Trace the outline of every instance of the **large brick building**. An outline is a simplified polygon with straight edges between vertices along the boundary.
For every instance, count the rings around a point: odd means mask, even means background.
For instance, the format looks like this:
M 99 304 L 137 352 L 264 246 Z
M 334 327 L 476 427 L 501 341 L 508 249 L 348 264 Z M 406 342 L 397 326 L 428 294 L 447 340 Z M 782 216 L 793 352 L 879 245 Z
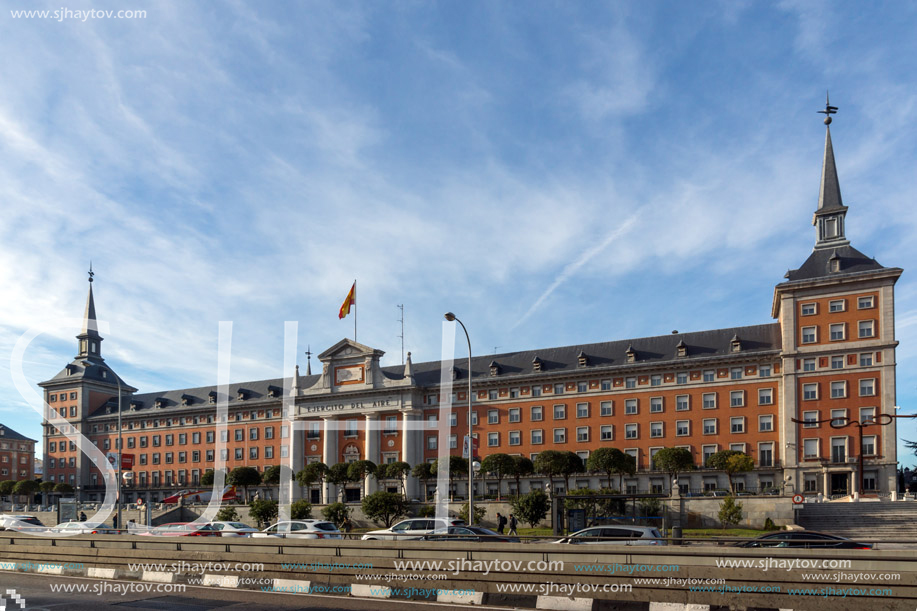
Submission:
M 886 493 L 895 489 L 896 431 L 893 417 L 861 429 L 856 425 L 895 412 L 894 284 L 903 270 L 884 267 L 853 248 L 845 236 L 846 207 L 842 204 L 829 129 L 827 134 L 820 193 L 814 218 L 817 236 L 812 254 L 775 287 L 772 313 L 776 323 L 475 357 L 472 364 L 473 412 L 480 457 L 496 452 L 532 456 L 547 449 L 572 450 L 584 458 L 597 448 L 612 445 L 637 458 L 638 473 L 622 481 L 627 491 L 669 490 L 666 476 L 653 468 L 652 456 L 659 448 L 677 446 L 689 449 L 700 467 L 711 453 L 725 449 L 741 450 L 754 458 L 755 470 L 738 477 L 738 487 L 827 494 Z M 469 372 L 461 359 L 444 376 L 439 361 L 380 366 L 382 351 L 345 339 L 318 356 L 322 371 L 277 379 L 230 384 L 224 398 L 216 386 L 141 394 L 117 377 L 102 357 L 91 284 L 76 358 L 43 386 L 47 406 L 59 426 L 81 433 L 104 452 L 116 448 L 119 383 L 121 387 L 124 452 L 136 456 L 129 485 L 141 496 L 159 500 L 179 487 L 193 486 L 222 456 L 227 468 L 287 464 L 296 472 L 307 462 L 339 463 L 356 460 L 421 462 L 435 459 L 443 443 L 458 455 L 467 422 Z M 44 440 L 46 478 L 78 485 L 90 499 L 101 495 L 103 477 L 88 458 L 50 422 L 46 422 Z M 698 490 L 726 487 L 726 475 L 702 468 L 680 476 L 682 488 Z M 573 478 L 576 487 L 606 485 L 596 473 Z M 522 481 L 523 492 L 544 485 L 546 477 L 533 476 Z M 219 430 L 218 405 L 227 406 L 226 428 Z M 440 397 L 444 379 L 455 383 L 451 397 Z M 419 483 L 409 477 L 407 494 L 417 496 Z M 493 492 L 497 481 L 489 480 L 476 493 Z M 452 408 L 444 413 L 441 398 L 451 398 Z M 347 491 L 349 499 L 360 495 L 356 484 Z
M 26 437 L 4 425 L 0 424 L 0 481 L 18 481 L 34 479 L 35 455 L 35 448 L 36 440 Z

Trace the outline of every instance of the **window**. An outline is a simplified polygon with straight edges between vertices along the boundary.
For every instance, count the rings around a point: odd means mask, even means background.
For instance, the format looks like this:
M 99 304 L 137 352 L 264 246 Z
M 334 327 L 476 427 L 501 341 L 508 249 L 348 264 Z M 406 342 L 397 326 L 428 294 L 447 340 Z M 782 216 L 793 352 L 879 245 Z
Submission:
M 135 447 L 135 439 L 132 437 L 128 437 L 127 440 L 127 447 L 130 449 Z
M 521 422 L 521 408 L 510 408 L 508 414 L 509 412 L 509 423 L 516 423 Z
M 488 410 L 488 424 L 499 424 L 499 414 L 498 410 Z
M 764 389 L 758 389 L 758 405 L 769 405 L 773 404 L 773 389 L 768 388 Z
M 759 466 L 764 467 L 773 467 L 773 443 L 767 442 L 769 443 L 760 443 L 758 446 L 758 450 Z
M 169 434 L 165 435 L 165 444 L 166 446 L 170 446 L 174 445 L 174 437 L 172 434 Z
M 831 462 L 840 463 L 846 462 L 846 449 L 847 441 L 846 437 L 831 438 Z
M 428 414 L 426 418 L 427 418 L 427 429 L 436 429 L 438 426 L 438 415 L 434 413 L 435 414 Z
M 817 327 L 814 326 L 802 327 L 802 343 L 805 344 L 812 343 L 816 343 L 817 339 Z
M 576 418 L 589 418 L 589 403 L 578 403 L 576 406 Z
M 521 435 L 520 431 L 509 431 L 509 445 L 512 446 L 521 445 Z
M 543 420 L 543 410 L 542 406 L 532 406 L 531 409 L 531 421 L 535 422 Z
M 160 464 L 160 453 L 153 453 L 152 456 L 152 464 Z
M 560 383 L 558 384 L 554 384 L 553 389 L 553 394 L 558 395 L 562 395 L 564 392 L 564 384 Z
M 307 439 L 318 439 L 321 434 L 321 427 L 320 423 L 316 422 L 309 422 L 309 429 L 307 432 Z
M 602 391 L 606 391 L 611 390 L 612 386 L 612 384 L 611 380 L 602 380 L 600 384 L 601 389 Z
M 816 303 L 805 303 L 801 305 L 801 316 L 808 316 L 815 315 L 817 310 L 816 309 Z
M 75 406 L 70 406 L 70 417 L 77 417 L 77 407 Z
M 472 411 L 471 417 L 473 426 L 477 426 L 478 424 L 478 415 L 477 411 Z
M 438 441 L 436 436 L 427 436 L 427 450 L 436 450 L 438 447 Z
M 818 400 L 818 383 L 808 383 L 803 385 L 803 400 Z
M 456 427 L 457 425 L 457 414 L 454 412 L 450 412 L 450 427 Z
M 660 438 L 664 436 L 663 422 L 652 422 L 650 425 L 650 438 Z
M 832 381 L 831 384 L 831 398 L 844 398 L 847 396 L 846 387 L 846 381 Z
M 744 406 L 744 391 L 738 390 L 740 391 L 730 391 L 730 407 L 739 407 Z
M 183 433 L 182 433 L 178 435 L 179 441 L 178 440 L 179 445 L 186 445 L 187 443 L 187 434 Z M 198 441 L 199 443 L 199 438 Z
M 743 371 L 741 367 L 733 367 L 730 371 L 730 379 L 734 380 L 738 380 L 742 379 Z
M 534 429 L 530 431 L 531 445 L 539 445 L 543 443 L 543 429 Z
M 638 413 L 638 399 L 627 399 L 625 402 L 625 415 L 634 415 Z
M 289 425 L 281 425 L 280 430 L 280 434 L 281 438 L 288 438 L 289 436 Z M 281 453 L 283 450 L 283 446 L 281 446 Z
M 859 355 L 859 362 L 860 366 L 873 366 L 873 358 L 872 353 L 864 353 Z
M 187 461 L 187 452 L 182 451 L 178 453 L 178 462 L 181 463 L 186 463 Z
M 690 433 L 690 421 L 686 420 L 680 420 L 676 422 L 676 436 L 688 436 Z
M 249 440 L 258 440 L 259 436 L 259 429 L 255 428 L 250 428 L 249 431 Z
M 703 409 L 713 409 L 717 407 L 717 403 L 716 398 L 717 398 L 716 393 L 703 393 Z
M 142 448 L 146 448 L 148 445 L 146 436 L 141 436 L 139 439 L 139 447 Z
M 589 427 L 577 427 L 576 432 L 577 438 L 577 442 L 589 442 Z
M 493 400 L 499 399 L 498 398 L 498 391 L 496 390 L 489 390 L 488 393 L 488 399 Z
M 759 377 L 770 377 L 771 375 L 771 366 L 769 365 L 763 365 L 759 367 Z
M 161 436 L 159 435 L 153 435 L 152 438 L 152 445 L 155 447 L 159 447 L 161 444 Z
M 874 329 L 874 321 L 870 320 L 866 321 L 858 321 L 858 338 L 869 338 L 875 336 Z
M 830 341 L 839 341 L 845 339 L 845 323 L 836 323 L 830 325 L 829 329 L 830 333 Z
M 863 446 L 863 456 L 875 456 L 876 436 L 864 436 L 862 439 L 863 443 L 862 448 Z
M 846 307 L 846 300 L 833 300 L 829 302 L 829 312 L 841 312 L 845 311 Z
M 539 386 L 533 386 L 531 389 L 531 393 L 532 397 L 538 397 L 542 395 L 542 388 Z
M 349 420 L 345 422 L 345 428 L 344 433 L 345 437 L 356 437 L 358 434 L 358 424 L 356 420 Z
M 106 450 L 110 450 L 111 448 L 111 442 L 108 438 L 103 441 L 103 449 Z
M 745 417 L 731 417 L 730 420 L 730 429 L 731 433 L 745 433 Z
M 803 422 L 804 420 L 803 428 L 818 428 L 819 424 L 817 421 L 820 419 L 818 411 L 807 411 L 803 413 Z
M 844 356 L 832 356 L 831 359 L 831 369 L 843 369 L 844 365 Z
M 708 459 L 719 450 L 717 450 L 718 446 L 716 445 L 703 445 L 702 450 L 703 465 L 706 465 Z
M 636 388 L 636 378 L 634 377 L 629 377 L 625 378 L 625 388 L 631 389 L 632 388 Z
M 455 434 L 450 434 L 449 437 L 449 448 L 452 449 L 457 449 L 457 435 Z
M 625 439 L 638 439 L 638 424 L 635 423 L 625 424 Z
M 875 420 L 875 407 L 865 407 L 859 409 L 859 422 L 864 423 L 870 422 Z
M 840 427 L 847 423 L 847 409 L 831 409 L 831 426 L 836 427 Z
M 385 427 L 383 431 L 386 434 L 393 434 L 397 432 L 397 428 L 398 416 L 386 416 Z M 265 438 L 268 438 L 267 434 Z
M 729 448 L 730 450 L 745 453 L 745 443 L 732 443 Z M 740 479 L 735 482 L 737 491 L 743 489 L 738 486 L 741 484 L 744 486 Z
M 566 443 L 566 428 L 555 428 L 553 431 L 553 435 L 554 443 L 557 444 Z
M 773 415 L 758 415 L 759 427 L 759 432 L 768 432 L 773 431 Z
M 874 296 L 866 296 L 864 297 L 858 297 L 857 304 L 857 309 L 870 309 L 874 307 Z
M 235 429 L 234 432 L 234 438 L 236 442 L 240 442 L 244 440 L 244 430 L 242 429 Z
M 661 386 L 662 384 L 662 376 L 657 374 L 658 375 L 652 375 L 651 378 L 651 386 Z
M 587 382 L 578 382 L 577 385 L 577 392 L 587 392 L 588 388 L 588 386 Z
M 51 441 L 50 443 L 49 441 L 49 453 L 52 453 L 56 451 L 56 442 Z
M 600 441 L 609 441 L 613 440 L 613 425 L 602 425 L 600 428 Z
M 495 447 L 499 446 L 499 433 L 495 432 L 490 432 L 492 433 L 488 433 L 488 447 Z
M 511 388 L 509 392 L 509 397 L 512 398 L 518 398 L 520 395 L 520 389 L 518 388 Z
M 553 406 L 553 420 L 561 420 L 565 419 L 565 410 L 566 406 L 562 404 L 558 404 Z
M 717 432 L 717 420 L 714 418 L 703 419 L 703 434 L 707 435 L 716 434 Z
M 817 458 L 819 454 L 818 445 L 818 439 L 805 439 L 803 444 L 804 454 L 804 458 Z
M 688 380 L 688 374 L 684 372 L 683 372 L 676 374 L 676 383 L 680 385 L 687 384 Z
M 264 448 L 264 458 L 267 459 L 272 459 L 273 457 L 273 446 L 268 446 Z
M 703 381 L 706 382 L 711 382 L 715 381 L 715 371 L 713 370 L 705 370 L 703 373 Z
M 861 379 L 859 382 L 859 396 L 875 396 L 875 379 Z
M 676 411 L 688 411 L 690 408 L 690 399 L 689 395 L 678 395 L 676 398 Z
M 816 367 L 816 361 L 813 357 L 809 359 L 803 359 L 803 371 L 808 372 L 815 371 Z
M 600 404 L 600 416 L 613 416 L 613 406 L 612 401 L 602 401 Z

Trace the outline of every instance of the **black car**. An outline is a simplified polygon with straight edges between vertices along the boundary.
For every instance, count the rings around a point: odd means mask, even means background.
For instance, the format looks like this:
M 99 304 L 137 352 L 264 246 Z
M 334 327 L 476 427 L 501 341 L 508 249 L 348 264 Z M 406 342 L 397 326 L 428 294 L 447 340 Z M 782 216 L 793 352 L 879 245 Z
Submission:
M 427 541 L 465 541 L 488 542 L 510 542 L 517 543 L 521 541 L 516 537 L 503 535 L 485 528 L 473 526 L 449 526 L 451 527 L 438 529 L 429 534 L 422 537 L 421 539 Z
M 764 535 L 755 539 L 738 543 L 736 547 L 755 548 L 775 547 L 780 548 L 808 548 L 863 549 L 872 549 L 872 544 L 858 542 L 839 536 L 812 531 L 782 531 Z

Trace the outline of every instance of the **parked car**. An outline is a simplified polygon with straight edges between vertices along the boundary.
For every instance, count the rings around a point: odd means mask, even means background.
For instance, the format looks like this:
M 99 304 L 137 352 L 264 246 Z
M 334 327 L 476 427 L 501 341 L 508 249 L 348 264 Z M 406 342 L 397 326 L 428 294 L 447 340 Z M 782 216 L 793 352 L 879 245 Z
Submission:
M 0 516 L 0 530 L 14 530 L 17 526 L 17 521 L 26 525 L 17 529 L 24 532 L 36 531 L 40 530 L 43 531 L 47 529 L 36 516 L 20 514 L 5 514 Z
M 59 533 L 97 534 L 118 534 L 118 531 L 111 526 L 103 523 L 98 523 L 74 521 L 67 521 L 59 524 L 49 529 L 50 532 Z
M 732 496 L 732 491 L 725 489 L 716 489 L 714 490 L 706 491 L 704 496 L 713 497 L 723 497 Z
M 520 538 L 513 536 L 508 536 L 485 528 L 473 526 L 463 525 L 437 529 L 428 535 L 424 535 L 421 539 L 427 541 L 465 541 L 488 542 L 511 542 L 516 543 L 520 542 Z
M 453 526 L 465 526 L 464 520 L 453 518 L 444 519 L 424 518 L 416 518 L 401 521 L 390 528 L 371 531 L 363 535 L 362 540 L 403 540 L 418 539 L 436 530 Z
M 220 532 L 214 529 L 208 524 L 178 523 L 168 523 L 156 527 L 148 531 L 136 533 L 142 536 L 220 536 Z
M 207 523 L 215 530 L 223 537 L 247 537 L 254 533 L 260 532 L 258 529 L 240 522 L 226 521 L 216 521 Z
M 853 541 L 844 537 L 813 531 L 781 531 L 764 535 L 749 541 L 744 541 L 736 544 L 737 547 L 752 548 L 776 547 L 785 548 L 824 548 L 847 549 L 873 549 L 872 544 Z
M 564 544 L 612 544 L 635 545 L 667 545 L 658 529 L 654 527 L 614 525 L 610 526 L 590 527 L 553 542 Z
M 261 531 L 252 533 L 250 537 L 257 538 L 271 537 L 313 539 L 343 539 L 341 532 L 333 522 L 309 519 L 279 522 Z

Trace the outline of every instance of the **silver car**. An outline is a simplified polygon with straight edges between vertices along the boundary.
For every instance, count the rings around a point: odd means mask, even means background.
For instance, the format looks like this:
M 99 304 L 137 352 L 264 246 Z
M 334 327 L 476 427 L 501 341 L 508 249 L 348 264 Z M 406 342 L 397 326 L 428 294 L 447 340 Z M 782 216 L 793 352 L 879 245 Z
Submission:
M 226 537 L 247 537 L 255 533 L 261 532 L 258 529 L 240 522 L 230 521 L 216 521 L 207 523 L 214 530 L 219 531 L 221 536 Z
M 612 544 L 635 545 L 667 545 L 658 529 L 651 527 L 611 525 L 586 528 L 554 542 L 566 544 Z
M 343 539 L 341 532 L 333 522 L 309 519 L 279 522 L 259 532 L 252 533 L 250 537 L 257 538 L 272 537 L 314 539 Z
M 74 521 L 69 521 L 57 525 L 48 530 L 55 533 L 101 534 L 119 534 L 112 526 L 102 523 L 98 523 Z
M 403 540 L 418 539 L 437 530 L 451 526 L 465 526 L 465 521 L 455 518 L 442 519 L 424 518 L 415 518 L 402 521 L 392 526 L 391 528 L 371 531 L 362 536 L 362 540 Z

